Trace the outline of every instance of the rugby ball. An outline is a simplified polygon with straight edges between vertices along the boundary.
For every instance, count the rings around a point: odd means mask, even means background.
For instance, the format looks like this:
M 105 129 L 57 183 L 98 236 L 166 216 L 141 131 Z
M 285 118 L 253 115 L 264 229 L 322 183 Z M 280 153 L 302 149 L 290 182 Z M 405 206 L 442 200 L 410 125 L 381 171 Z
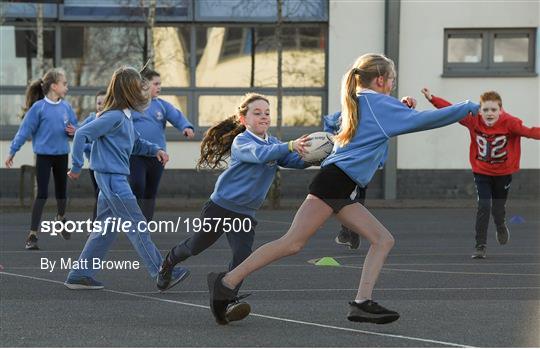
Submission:
M 310 141 L 309 140 L 310 145 L 305 147 L 307 154 L 303 158 L 304 161 L 310 163 L 318 163 L 325 159 L 332 151 L 334 144 L 334 140 L 333 142 L 334 135 L 330 133 L 326 132 L 315 132 L 309 135 Z

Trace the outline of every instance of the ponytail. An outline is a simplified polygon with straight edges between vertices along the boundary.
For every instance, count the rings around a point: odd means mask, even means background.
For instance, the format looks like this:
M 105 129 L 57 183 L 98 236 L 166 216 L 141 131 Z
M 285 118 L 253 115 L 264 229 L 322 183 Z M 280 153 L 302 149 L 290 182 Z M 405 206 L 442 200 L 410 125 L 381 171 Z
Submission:
M 65 76 L 65 72 L 60 68 L 52 68 L 47 71 L 42 78 L 35 80 L 28 85 L 25 95 L 25 104 L 22 109 L 22 113 L 21 118 L 23 118 L 25 114 L 32 106 L 36 102 L 41 99 L 45 97 L 49 91 L 52 84 L 56 83 L 60 80 L 60 76 Z
M 361 111 L 359 106 L 357 93 L 363 88 L 368 88 L 374 79 L 383 76 L 386 80 L 393 72 L 395 76 L 395 69 L 393 61 L 381 54 L 366 54 L 359 57 L 355 62 L 352 67 L 343 77 L 341 91 L 341 101 L 342 115 L 341 126 L 339 134 L 335 136 L 334 140 L 341 147 L 347 145 L 357 132 L 361 116 Z
M 22 108 L 20 117 L 23 118 L 26 113 L 31 107 L 37 101 L 44 98 L 43 88 L 42 87 L 43 83 L 43 79 L 40 78 L 31 82 L 28 86 L 26 90 L 25 97 L 25 103 Z
M 222 168 L 226 164 L 226 160 L 230 155 L 231 147 L 235 137 L 246 130 L 245 126 L 238 121 L 237 115 L 233 115 L 224 120 L 212 127 L 206 132 L 201 145 L 201 155 L 196 166 L 197 169 L 207 168 L 212 169 Z
M 352 68 L 344 76 L 342 81 L 341 96 L 342 113 L 341 116 L 341 130 L 337 136 L 333 139 L 341 146 L 345 146 L 349 142 L 355 134 L 357 130 L 360 118 L 360 111 L 358 107 L 357 92 L 358 87 L 357 74 L 358 68 Z

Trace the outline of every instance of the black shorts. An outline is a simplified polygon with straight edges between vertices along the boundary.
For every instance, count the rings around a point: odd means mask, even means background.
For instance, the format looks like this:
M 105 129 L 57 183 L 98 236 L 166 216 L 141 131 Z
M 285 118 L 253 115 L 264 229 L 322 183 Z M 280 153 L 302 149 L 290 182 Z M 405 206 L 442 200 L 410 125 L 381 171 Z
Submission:
M 334 164 L 332 164 L 326 167 L 323 167 L 313 179 L 309 187 L 309 193 L 315 196 L 323 201 L 333 209 L 333 212 L 337 214 L 343 207 L 355 203 L 350 197 L 356 186 L 356 183 L 344 172 Z

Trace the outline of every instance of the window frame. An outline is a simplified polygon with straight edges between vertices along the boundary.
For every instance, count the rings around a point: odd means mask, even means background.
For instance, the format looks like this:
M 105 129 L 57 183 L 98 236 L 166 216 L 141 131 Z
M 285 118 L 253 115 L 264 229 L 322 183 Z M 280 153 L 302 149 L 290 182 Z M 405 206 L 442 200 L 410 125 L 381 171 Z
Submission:
M 536 69 L 536 44 L 537 28 L 532 28 L 444 28 L 444 34 L 443 63 L 443 72 L 442 77 L 533 77 L 537 76 Z M 528 62 L 506 62 L 498 63 L 494 61 L 494 52 L 495 40 L 499 36 L 510 38 L 520 38 L 526 35 L 529 39 L 528 48 Z M 474 38 L 480 35 L 482 42 L 481 61 L 478 63 L 452 63 L 448 62 L 448 53 L 449 39 L 454 38 Z
M 187 106 L 188 110 L 181 110 L 194 126 L 197 132 L 194 139 L 188 140 L 179 132 L 175 129 L 170 127 L 166 129 L 166 136 L 168 141 L 200 141 L 204 133 L 208 128 L 199 126 L 198 114 L 199 96 L 204 95 L 242 95 L 248 92 L 255 92 L 272 95 L 277 95 L 277 87 L 196 87 L 196 32 L 198 28 L 221 26 L 228 27 L 273 27 L 272 23 L 259 22 L 255 23 L 225 23 L 213 22 L 209 23 L 181 22 L 158 22 L 155 27 L 186 27 L 190 32 L 190 62 L 189 66 L 190 72 L 190 81 L 188 87 L 162 87 L 161 95 L 182 95 L 187 97 L 188 101 Z M 282 87 L 283 97 L 298 96 L 317 96 L 322 98 L 321 113 L 322 111 L 320 126 L 282 126 L 282 139 L 292 139 L 304 134 L 322 130 L 322 116 L 328 113 L 328 45 L 326 44 L 324 49 L 325 59 L 324 86 L 311 88 L 307 87 Z M 61 48 L 62 42 L 62 27 L 75 26 L 109 27 L 111 26 L 144 27 L 144 23 L 97 22 L 91 21 L 72 21 L 52 24 L 49 28 L 55 30 L 55 64 L 62 66 Z M 321 27 L 324 31 L 325 43 L 328 43 L 329 34 L 328 22 L 307 22 L 301 21 L 284 23 L 284 27 L 293 28 L 316 26 Z M 99 90 L 106 88 L 106 86 L 70 86 L 69 95 L 94 95 Z M 2 125 L 0 133 L 0 140 L 12 140 L 20 125 Z M 26 86 L 1 85 L 0 93 L 6 95 L 25 94 Z M 34 23 L 7 21 L 2 25 L 30 28 L 34 27 Z M 275 135 L 276 127 L 270 127 L 270 132 Z

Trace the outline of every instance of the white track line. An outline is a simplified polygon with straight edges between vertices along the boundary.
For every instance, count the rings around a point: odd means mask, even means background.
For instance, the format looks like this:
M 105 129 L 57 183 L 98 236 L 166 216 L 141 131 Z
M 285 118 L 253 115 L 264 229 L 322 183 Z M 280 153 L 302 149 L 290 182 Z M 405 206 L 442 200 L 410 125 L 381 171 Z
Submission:
M 404 264 L 396 263 L 387 263 L 384 268 L 387 270 L 386 266 L 453 266 L 483 266 L 481 267 L 490 266 L 535 266 L 540 265 L 540 263 L 494 263 L 488 264 L 446 263 L 402 263 Z M 313 265 L 314 263 L 308 264 L 271 264 L 264 267 L 271 268 L 284 268 L 288 267 L 295 268 L 310 268 L 319 267 Z M 201 264 L 194 265 L 188 264 L 182 264 L 189 269 L 206 268 L 223 268 L 224 264 L 213 264 L 215 265 Z M 7 265 L 3 265 L 3 268 L 7 270 L 43 270 L 42 268 L 37 266 L 31 267 L 15 267 Z M 341 265 L 347 268 L 362 269 L 362 266 L 345 265 Z M 402 271 L 407 269 L 398 269 Z M 515 276 L 520 274 L 511 274 Z
M 435 288 L 437 287 L 431 288 L 427 287 L 423 288 L 375 288 L 374 291 L 450 291 L 454 291 L 497 290 L 540 290 L 540 287 L 530 286 L 532 287 L 481 287 L 459 288 L 460 287 L 452 288 Z M 329 292 L 336 291 L 340 292 L 347 291 L 357 291 L 357 288 L 343 288 L 339 289 L 335 288 L 327 288 L 325 289 L 246 289 L 242 292 L 252 293 L 261 292 L 303 292 Z M 190 291 L 167 291 L 166 294 L 188 294 L 209 293 L 205 290 L 194 290 Z M 131 293 L 138 294 L 159 294 L 159 291 L 130 291 Z
M 415 272 L 422 273 L 445 274 L 449 274 L 472 275 L 478 275 L 501 276 L 540 276 L 540 274 L 535 274 L 513 273 L 500 273 L 478 272 L 472 272 L 450 271 L 425 270 L 413 269 L 391 268 L 382 267 L 382 271 L 394 271 Z M 340 265 L 339 267 L 349 268 L 354 269 L 362 269 L 362 266 L 344 265 Z
M 540 276 L 540 274 L 513 273 L 500 273 L 478 272 L 469 272 L 447 271 L 441 271 L 425 270 L 411 269 L 391 268 L 387 268 L 383 267 L 382 271 L 399 271 L 412 272 L 425 273 L 446 274 L 450 274 L 473 275 L 478 275 L 501 276 Z M 343 267 L 349 267 L 348 265 Z M 358 267 L 353 267 L 356 268 L 362 268 Z
M 342 331 L 372 335 L 391 338 L 395 338 L 414 341 L 436 344 L 454 347 L 467 348 L 472 346 L 461 344 L 408 336 L 361 330 L 343 327 L 334 326 L 316 323 L 271 316 L 253 313 L 251 313 L 250 316 L 304 325 L 322 328 L 338 330 Z M 209 307 L 203 305 L 177 301 L 166 299 L 147 296 L 123 291 L 119 291 L 107 289 L 103 289 L 102 291 L 111 293 L 131 296 L 146 299 L 154 300 L 162 302 L 177 304 L 198 308 L 209 309 Z M 0 272 L 0 274 L 19 277 L 53 283 L 63 285 L 63 283 L 59 281 L 23 275 L 4 272 Z
M 408 253 L 394 254 L 390 253 L 388 257 L 390 257 L 413 256 L 468 256 L 468 253 Z M 491 253 L 490 256 L 538 256 L 538 253 Z M 355 255 L 331 256 L 336 259 L 353 258 L 360 258 L 365 257 L 364 253 Z

